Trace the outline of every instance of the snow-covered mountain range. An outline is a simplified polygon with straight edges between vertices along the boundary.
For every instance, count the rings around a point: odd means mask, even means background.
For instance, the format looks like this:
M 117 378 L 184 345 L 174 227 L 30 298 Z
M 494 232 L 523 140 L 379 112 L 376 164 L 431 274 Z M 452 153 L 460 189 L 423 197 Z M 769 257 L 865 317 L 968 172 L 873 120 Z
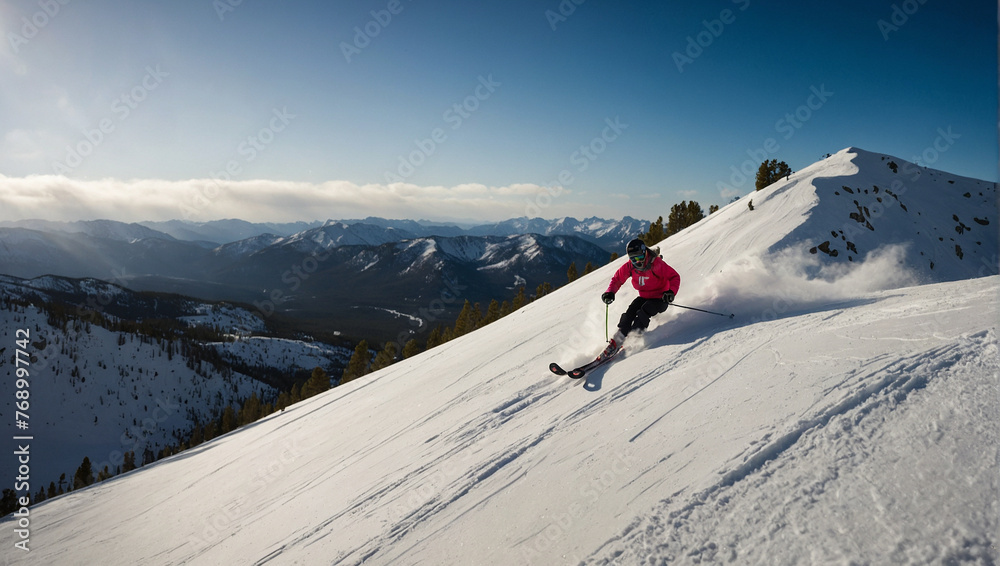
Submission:
M 0 227 L 0 273 L 27 278 L 51 274 L 102 279 L 139 290 L 182 294 L 208 300 L 236 301 L 253 305 L 265 316 L 276 314 L 348 334 L 378 340 L 394 338 L 410 327 L 383 309 L 419 316 L 418 311 L 445 292 L 452 298 L 456 286 L 466 289 L 456 304 L 448 300 L 435 319 L 452 320 L 466 300 L 487 304 L 492 300 L 510 299 L 522 285 L 530 292 L 543 283 L 562 284 L 572 263 L 581 271 L 587 263 L 602 265 L 609 257 L 608 247 L 620 251 L 625 241 L 648 227 L 648 223 L 627 217 L 619 221 L 562 219 L 550 221 L 524 219 L 470 229 L 373 218 L 356 221 L 332 221 L 288 234 L 304 224 L 256 224 L 235 220 L 196 224 L 179 222 L 130 224 L 102 221 L 64 223 L 33 221 L 9 222 Z M 489 250 L 488 257 L 446 252 L 457 248 Z M 367 317 L 347 316 L 359 308 L 379 307 Z M 202 238 L 241 237 L 220 245 Z M 406 252 L 420 247 L 428 253 L 412 255 Z M 359 277 L 366 280 L 362 287 L 354 283 Z M 406 256 L 418 263 L 401 263 Z M 376 263 L 372 257 L 393 259 Z
M 542 235 L 575 235 L 612 251 L 618 251 L 622 243 L 649 228 L 649 221 L 625 217 L 619 221 L 593 217 L 582 220 L 567 217 L 552 220 L 520 218 L 494 223 L 464 227 L 423 221 L 369 217 L 364 219 L 352 219 L 286 223 L 255 223 L 234 219 L 200 222 L 176 220 L 155 222 L 126 223 L 108 220 L 63 222 L 32 219 L 0 222 L 0 229 L 17 228 L 46 233 L 69 234 L 131 243 L 150 238 L 190 242 L 209 249 L 267 236 L 271 238 L 286 238 L 291 241 L 325 238 L 330 245 L 375 245 L 422 237 Z
M 736 202 L 661 243 L 663 256 L 683 277 L 677 303 L 737 315 L 733 319 L 672 307 L 642 336 L 628 341 L 622 359 L 578 382 L 548 373 L 548 361 L 571 365 L 597 354 L 605 337 L 605 307 L 599 300 L 617 261 L 480 330 L 327 392 L 190 451 L 30 508 L 30 553 L 9 554 L 11 563 L 196 564 L 763 564 L 996 564 L 1000 510 L 1000 428 L 996 185 L 922 168 L 889 156 L 848 148 Z M 0 522 L 0 541 L 9 549 L 18 538 L 16 517 Z M 625 289 L 611 308 L 614 319 L 631 297 Z

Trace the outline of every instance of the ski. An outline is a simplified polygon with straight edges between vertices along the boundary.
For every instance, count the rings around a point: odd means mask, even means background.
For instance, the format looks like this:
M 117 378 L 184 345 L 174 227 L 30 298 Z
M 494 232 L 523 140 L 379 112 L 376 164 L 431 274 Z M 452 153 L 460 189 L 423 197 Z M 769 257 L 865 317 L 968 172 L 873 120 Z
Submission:
M 549 368 L 551 372 L 557 375 L 567 375 L 573 379 L 580 379 L 584 377 L 586 373 L 611 361 L 622 351 L 619 349 L 607 357 L 602 357 L 569 371 L 565 370 L 555 362 L 549 364 Z

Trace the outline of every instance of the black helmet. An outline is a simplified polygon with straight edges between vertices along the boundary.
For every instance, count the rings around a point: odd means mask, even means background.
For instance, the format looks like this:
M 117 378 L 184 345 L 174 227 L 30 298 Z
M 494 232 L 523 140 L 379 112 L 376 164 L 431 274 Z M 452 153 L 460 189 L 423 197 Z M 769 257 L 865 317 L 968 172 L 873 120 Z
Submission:
M 640 239 L 636 238 L 629 242 L 626 249 L 629 260 L 634 268 L 640 271 L 644 271 L 649 268 L 650 264 L 651 255 L 645 243 Z

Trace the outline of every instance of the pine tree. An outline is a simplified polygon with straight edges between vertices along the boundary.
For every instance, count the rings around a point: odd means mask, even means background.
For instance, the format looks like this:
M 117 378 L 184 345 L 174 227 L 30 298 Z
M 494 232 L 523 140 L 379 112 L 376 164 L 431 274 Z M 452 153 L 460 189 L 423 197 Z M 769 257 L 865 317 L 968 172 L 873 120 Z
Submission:
M 456 321 L 453 332 L 453 339 L 473 331 L 479 327 L 483 317 L 480 303 L 471 304 L 467 299 Z
M 463 307 L 456 320 L 454 328 L 454 336 L 456 337 L 464 335 L 475 328 L 473 321 L 473 307 L 470 301 L 466 300 Z
M 302 393 L 303 397 L 306 398 L 314 396 L 329 390 L 330 387 L 328 374 L 320 367 L 316 367 L 312 372 L 310 377 L 303 386 Z
M 548 282 L 544 282 L 536 288 L 536 293 L 534 299 L 536 300 L 550 293 L 553 289 L 552 285 Z
M 671 236 L 704 218 L 704 214 L 699 204 L 695 201 L 682 201 L 681 203 L 673 205 L 669 214 L 665 232 L 665 237 Z
M 124 454 L 122 469 L 123 473 L 136 469 L 135 456 L 134 451 L 129 451 Z
M 479 328 L 483 327 L 496 321 L 501 317 L 501 304 L 494 298 L 489 305 L 486 314 L 480 323 Z
M 639 235 L 639 238 L 647 245 L 651 246 L 661 241 L 670 235 L 664 230 L 664 221 L 661 215 L 656 221 L 651 223 L 648 231 Z
M 431 330 L 431 331 L 426 342 L 426 350 L 429 350 L 438 346 L 443 343 L 441 334 L 442 334 L 441 326 L 440 325 Z
M 718 211 L 720 207 L 716 204 L 713 204 L 709 206 L 709 215 L 710 215 Z
M 194 447 L 200 445 L 204 441 L 203 432 L 203 428 L 200 423 L 196 422 L 189 440 L 190 447 Z
M 445 327 L 442 333 L 441 337 L 442 343 L 446 343 L 451 341 L 456 337 L 453 329 L 449 327 Z
M 347 383 L 368 373 L 368 368 L 371 358 L 367 340 L 361 340 L 356 347 L 350 361 L 345 369 L 342 377 L 340 381 L 341 384 Z
M 83 462 L 74 475 L 74 489 L 77 489 L 88 486 L 94 483 L 94 479 L 91 462 L 88 457 L 84 457 Z
M 394 342 L 391 341 L 386 343 L 382 351 L 379 352 L 375 357 L 372 363 L 371 372 L 377 371 L 384 368 L 388 367 L 394 363 L 398 352 L 398 348 Z
M 206 442 L 211 440 L 215 438 L 217 434 L 218 428 L 217 422 L 215 420 L 211 420 L 205 425 L 205 429 L 204 436 Z
M 237 428 L 238 422 L 236 412 L 231 405 L 227 405 L 223 411 L 221 422 L 221 428 L 220 433 L 225 434 Z
M 757 172 L 756 177 L 755 186 L 758 191 L 791 174 L 791 168 L 783 161 L 779 162 L 774 159 L 770 160 L 765 160 L 760 166 Z
M 567 273 L 568 283 L 574 282 L 579 276 L 577 268 L 575 262 L 572 262 L 569 267 Z
M 513 300 L 512 305 L 512 312 L 515 312 L 527 304 L 527 299 L 525 295 L 525 289 L 523 286 L 519 288 L 518 293 Z
M 15 512 L 18 508 L 17 493 L 12 489 L 4 488 L 2 492 L 2 500 L 0 500 L 0 514 L 5 515 Z
M 253 392 L 250 398 L 245 401 L 239 412 L 238 419 L 239 426 L 243 426 L 255 422 L 261 417 L 261 403 L 255 392 Z
M 281 392 L 278 397 L 275 404 L 275 411 L 282 411 L 290 405 L 290 392 Z
M 584 275 L 586 275 L 592 273 L 595 269 L 595 267 L 592 262 L 587 262 L 584 269 Z
M 420 353 L 420 348 L 418 343 L 416 339 L 411 339 L 404 345 L 402 353 L 403 358 L 406 359 L 410 358 Z
M 467 322 L 467 332 L 471 332 L 480 326 L 483 318 L 482 308 L 480 302 L 474 303 Z

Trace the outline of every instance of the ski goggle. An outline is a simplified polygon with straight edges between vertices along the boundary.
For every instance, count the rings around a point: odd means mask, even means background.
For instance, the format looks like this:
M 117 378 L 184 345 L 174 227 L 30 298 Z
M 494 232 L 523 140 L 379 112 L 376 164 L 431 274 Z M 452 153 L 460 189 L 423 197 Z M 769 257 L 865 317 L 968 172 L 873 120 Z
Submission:
M 638 267 L 643 267 L 646 261 L 646 253 L 644 252 L 640 255 L 636 255 L 628 256 L 633 266 Z

